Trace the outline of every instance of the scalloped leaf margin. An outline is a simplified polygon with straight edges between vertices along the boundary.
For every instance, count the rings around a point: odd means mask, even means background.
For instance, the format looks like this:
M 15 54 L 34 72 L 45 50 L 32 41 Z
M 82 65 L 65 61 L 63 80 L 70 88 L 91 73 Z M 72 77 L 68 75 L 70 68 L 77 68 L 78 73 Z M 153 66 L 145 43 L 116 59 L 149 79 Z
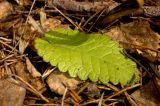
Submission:
M 118 43 L 115 41 L 111 40 L 111 38 L 105 35 L 96 33 L 88 34 L 81 32 L 77 30 L 67 29 L 57 28 L 59 29 L 52 30 L 46 33 L 45 37 L 36 39 L 35 42 L 35 47 L 37 50 L 39 55 L 43 57 L 44 61 L 49 62 L 54 66 L 57 66 L 61 72 L 69 72 L 70 77 L 77 77 L 77 76 L 82 80 L 86 80 L 89 78 L 92 82 L 101 81 L 103 84 L 107 84 L 109 81 L 116 85 L 116 84 L 120 83 L 124 85 L 125 85 L 136 80 L 133 78 L 138 78 L 139 74 L 139 73 L 134 62 L 128 58 L 125 57 L 122 53 L 122 48 L 118 48 Z

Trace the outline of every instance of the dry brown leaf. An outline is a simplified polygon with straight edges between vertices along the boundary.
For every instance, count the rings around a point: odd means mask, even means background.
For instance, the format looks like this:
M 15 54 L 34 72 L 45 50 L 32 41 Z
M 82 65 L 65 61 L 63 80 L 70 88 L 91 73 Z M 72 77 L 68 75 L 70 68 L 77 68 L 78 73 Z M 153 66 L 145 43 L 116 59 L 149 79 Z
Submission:
M 41 23 L 43 28 L 45 31 L 46 32 L 47 32 L 52 29 L 56 28 L 56 27 L 61 25 L 61 21 L 57 19 L 53 18 L 49 18 L 44 21 L 42 22 L 44 23 Z
M 121 24 L 120 27 L 116 27 L 109 30 L 109 31 L 105 33 L 110 36 L 115 40 L 119 41 L 121 46 L 126 49 L 129 49 L 131 51 L 140 53 L 142 56 L 147 58 L 148 59 L 152 61 L 160 60 L 159 53 L 157 53 L 160 47 L 159 42 L 160 44 L 160 36 L 159 34 L 154 32 L 150 27 L 150 23 L 149 25 L 148 21 L 136 21 L 134 22 L 133 22 L 125 24 Z
M 30 16 L 29 17 L 28 23 L 32 25 L 34 30 L 36 31 L 37 29 L 38 32 L 43 34 L 43 30 L 40 25 L 40 22 L 35 20 L 36 19 L 32 19 L 34 18 Z
M 15 0 L 18 4 L 22 6 L 26 6 L 30 4 L 31 4 L 32 1 L 30 0 Z
M 131 95 L 134 100 L 135 100 L 138 105 L 139 106 L 160 106 L 160 91 L 159 93 L 160 84 L 159 85 L 155 85 L 151 80 L 147 85 L 142 86 L 142 87 L 141 89 L 136 91 Z M 159 81 L 157 78 L 156 82 L 157 81 L 156 83 L 160 83 L 160 79 Z
M 23 105 L 24 97 L 25 99 L 26 89 L 20 86 L 19 87 L 20 83 L 19 82 L 11 78 L 6 78 L 8 79 L 0 79 L 0 106 L 21 106 Z
M 42 93 L 46 90 L 45 86 L 46 88 L 46 84 L 40 79 L 42 78 L 32 78 L 30 79 L 30 83 L 35 89 L 36 87 L 36 91 L 37 90 L 41 93 Z
M 44 8 L 41 8 L 39 12 L 40 16 L 40 22 L 43 28 L 43 23 L 45 22 L 47 18 L 47 14 L 45 12 Z
M 15 68 L 15 70 L 16 74 L 22 78 L 24 79 L 22 80 L 26 80 L 24 81 L 29 82 L 29 79 L 27 71 L 26 66 L 23 62 L 20 61 L 18 62 L 13 66 L 11 66 Z
M 101 95 L 100 90 L 100 88 L 99 90 L 97 84 L 94 84 L 90 83 L 87 87 L 87 94 L 91 97 L 95 97 L 95 96 L 99 97 Z
M 29 44 L 29 42 L 23 39 L 20 39 L 19 44 L 19 51 L 22 55 Z
M 41 77 L 41 73 L 39 72 L 38 71 L 30 61 L 28 57 L 26 57 L 26 62 L 27 68 L 29 72 L 33 78 L 40 77 Z
M 10 15 L 13 10 L 13 9 L 12 5 L 8 2 L 6 1 L 2 1 L 4 2 L 0 2 L 0 21 L 4 19 L 8 16 Z
M 22 55 L 23 54 L 26 48 L 34 42 L 31 43 L 31 41 L 33 41 L 35 37 L 36 33 L 32 30 L 32 28 L 29 24 L 25 25 L 26 24 L 22 24 L 16 27 L 18 27 L 17 30 L 18 28 L 17 32 L 19 36 L 19 39 L 17 35 L 17 37 L 19 40 L 19 51 Z
M 65 25 L 61 24 L 61 21 L 60 20 L 53 17 L 54 18 L 50 18 L 46 19 L 46 14 L 43 10 L 42 8 L 40 12 L 39 11 L 40 17 L 40 21 L 36 21 L 31 17 L 29 17 L 29 24 L 33 25 L 32 26 L 31 28 L 32 32 L 38 31 L 38 32 L 42 34 L 45 32 L 51 31 L 50 30 L 58 27 L 67 28 L 69 27 L 69 25 Z
M 36 78 L 38 77 L 34 78 L 36 76 L 39 76 L 39 73 L 38 75 L 36 71 L 35 73 L 35 70 L 31 68 L 34 68 L 32 66 L 28 66 L 28 68 L 27 70 L 27 65 L 25 64 L 33 65 L 29 63 L 26 63 L 26 64 L 20 61 L 15 65 L 15 70 L 17 75 L 19 76 L 24 80 L 29 83 L 35 88 L 40 91 L 41 89 L 42 91 L 40 92 L 43 92 L 43 87 L 44 89 L 45 85 L 42 81 L 41 78 Z M 33 71 L 32 74 L 29 72 L 28 71 L 28 69 L 31 70 Z M 31 75 L 35 75 L 34 77 Z
M 0 31 L 0 33 L 1 37 L 5 36 L 9 35 L 8 34 L 2 31 Z
M 10 21 L 0 23 L 0 30 L 2 31 L 6 31 L 4 32 L 9 31 L 10 31 L 10 27 L 11 29 L 15 24 L 19 23 L 19 19 L 15 19 Z
M 45 20 L 42 24 L 42 26 L 45 32 L 47 32 L 51 30 L 51 29 L 60 28 L 58 27 L 63 28 L 69 28 L 69 25 L 65 24 L 61 24 L 61 21 L 55 18 L 49 18 Z
M 74 78 L 70 78 L 66 73 L 62 73 L 57 71 L 58 72 L 54 72 L 50 74 L 47 78 L 47 82 L 51 90 L 52 91 L 57 93 L 61 95 L 63 95 L 65 91 L 65 88 L 68 87 L 70 89 L 76 89 L 78 84 L 80 83 L 80 81 Z

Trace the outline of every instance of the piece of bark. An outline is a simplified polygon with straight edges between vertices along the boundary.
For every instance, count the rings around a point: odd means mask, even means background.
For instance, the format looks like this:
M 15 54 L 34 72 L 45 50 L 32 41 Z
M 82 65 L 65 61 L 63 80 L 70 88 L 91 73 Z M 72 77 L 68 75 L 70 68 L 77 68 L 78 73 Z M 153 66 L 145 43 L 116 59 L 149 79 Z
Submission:
M 83 12 L 85 11 L 90 12 L 96 12 L 105 8 L 109 8 L 107 9 L 108 11 L 112 9 L 118 5 L 118 3 L 112 0 L 101 0 L 93 1 L 93 2 L 82 0 L 84 1 L 69 0 L 48 0 L 47 3 L 49 7 L 51 7 L 55 6 L 65 10 L 75 11 L 76 13 L 76 11 Z
M 156 17 L 160 16 L 160 6 L 145 6 L 143 7 L 144 15 L 147 17 Z

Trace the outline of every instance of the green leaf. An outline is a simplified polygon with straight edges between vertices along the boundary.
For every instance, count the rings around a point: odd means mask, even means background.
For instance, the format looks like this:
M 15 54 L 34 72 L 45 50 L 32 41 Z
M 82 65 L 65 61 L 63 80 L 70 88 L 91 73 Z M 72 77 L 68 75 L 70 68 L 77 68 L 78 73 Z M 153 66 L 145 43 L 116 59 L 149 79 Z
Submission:
M 98 81 L 98 80 L 105 84 L 109 82 L 109 81 L 113 83 L 113 84 L 117 84 L 120 83 L 124 85 L 130 83 L 133 79 L 134 76 L 138 77 L 138 71 L 136 67 L 136 64 L 128 58 L 127 58 L 121 53 L 123 49 L 118 47 L 118 43 L 114 41 L 109 37 L 108 36 L 96 33 L 92 34 L 88 34 L 81 32 L 80 33 L 78 30 L 64 29 L 59 28 L 61 29 L 56 29 L 46 33 L 44 38 L 40 38 L 36 39 L 35 43 L 35 47 L 38 51 L 38 54 L 43 57 L 43 58 L 46 62 L 50 62 L 53 66 L 57 66 L 61 72 L 66 72 L 68 71 L 71 77 L 75 77 L 78 76 L 81 80 L 85 80 L 89 79 L 94 82 Z

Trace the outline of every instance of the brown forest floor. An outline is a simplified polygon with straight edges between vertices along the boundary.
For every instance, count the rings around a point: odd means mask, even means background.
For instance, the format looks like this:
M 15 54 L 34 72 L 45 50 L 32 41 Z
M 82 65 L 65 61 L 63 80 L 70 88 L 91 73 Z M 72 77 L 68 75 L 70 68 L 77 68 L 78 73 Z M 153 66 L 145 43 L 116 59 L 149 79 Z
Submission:
M 0 106 L 20 106 L 25 105 L 30 106 L 35 105 L 54 106 L 68 106 L 72 105 L 77 106 L 89 105 L 94 106 L 130 105 L 141 106 L 160 106 L 160 63 L 159 65 L 160 57 L 160 0 L 145 0 L 143 4 L 143 0 L 0 0 Z M 116 40 L 125 51 L 127 56 L 133 59 L 137 63 L 137 67 L 140 72 L 140 80 L 134 84 L 123 86 L 119 84 L 115 85 L 109 83 L 105 85 L 98 83 L 94 83 L 88 80 L 86 81 L 82 81 L 77 78 L 72 78 L 66 73 L 62 73 L 56 68 L 47 63 L 38 55 L 36 50 L 34 47 L 34 40 L 39 37 L 41 37 L 48 31 L 57 27 L 77 29 L 88 33 L 95 32 L 103 33 L 110 36 L 114 40 Z

